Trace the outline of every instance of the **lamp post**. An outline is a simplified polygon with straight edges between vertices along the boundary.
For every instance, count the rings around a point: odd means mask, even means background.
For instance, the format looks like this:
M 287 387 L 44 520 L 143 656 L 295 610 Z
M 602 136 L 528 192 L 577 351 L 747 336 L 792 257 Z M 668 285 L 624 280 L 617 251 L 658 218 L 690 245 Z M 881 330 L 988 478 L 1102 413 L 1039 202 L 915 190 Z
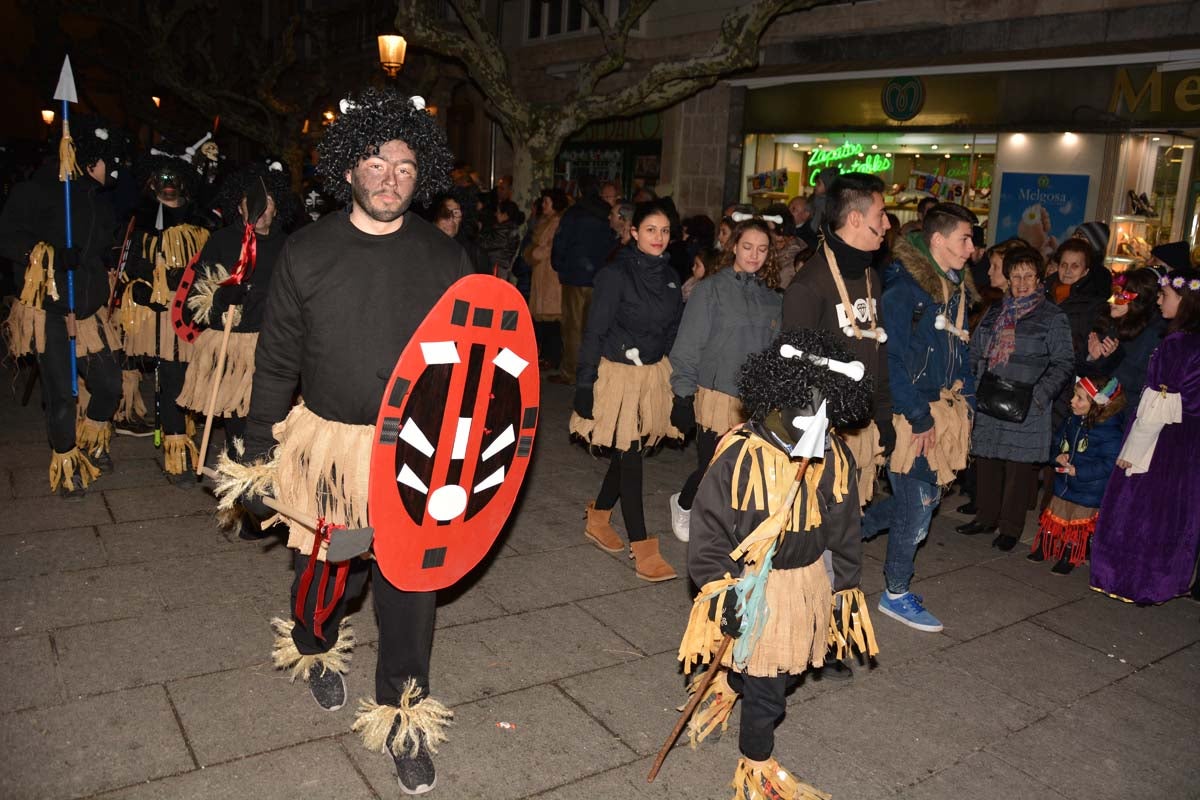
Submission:
M 391 34 L 378 35 L 378 46 L 380 63 L 390 78 L 395 78 L 403 66 L 406 53 L 407 42 L 402 36 Z

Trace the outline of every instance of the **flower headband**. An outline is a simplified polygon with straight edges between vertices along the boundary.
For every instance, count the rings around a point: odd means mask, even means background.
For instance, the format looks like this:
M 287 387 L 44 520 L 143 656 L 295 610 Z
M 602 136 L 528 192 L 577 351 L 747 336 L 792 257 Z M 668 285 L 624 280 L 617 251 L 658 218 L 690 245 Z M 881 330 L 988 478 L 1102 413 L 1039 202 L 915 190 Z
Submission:
M 1122 389 L 1116 378 L 1111 378 L 1103 387 L 1099 387 L 1089 378 L 1077 376 L 1076 385 L 1084 390 L 1093 401 L 1100 406 L 1105 406 L 1114 398 L 1122 394 Z
M 1179 291 L 1186 289 L 1195 292 L 1200 292 L 1200 278 L 1187 280 L 1181 276 L 1174 277 L 1164 276 L 1159 279 L 1159 286 L 1163 288 L 1169 287 Z

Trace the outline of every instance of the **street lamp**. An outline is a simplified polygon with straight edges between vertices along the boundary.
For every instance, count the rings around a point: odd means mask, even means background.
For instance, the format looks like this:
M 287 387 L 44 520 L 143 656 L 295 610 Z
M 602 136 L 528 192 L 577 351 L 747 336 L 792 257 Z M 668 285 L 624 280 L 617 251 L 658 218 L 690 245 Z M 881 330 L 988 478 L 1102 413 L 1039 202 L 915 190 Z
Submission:
M 41 110 L 41 120 L 48 126 L 53 125 L 55 118 L 55 111 L 49 109 Z
M 407 42 L 402 36 L 391 34 L 378 35 L 378 46 L 380 63 L 390 78 L 395 78 L 403 66 L 406 53 Z
M 158 96 L 152 96 L 151 99 L 156 108 L 160 108 L 161 104 L 161 98 Z

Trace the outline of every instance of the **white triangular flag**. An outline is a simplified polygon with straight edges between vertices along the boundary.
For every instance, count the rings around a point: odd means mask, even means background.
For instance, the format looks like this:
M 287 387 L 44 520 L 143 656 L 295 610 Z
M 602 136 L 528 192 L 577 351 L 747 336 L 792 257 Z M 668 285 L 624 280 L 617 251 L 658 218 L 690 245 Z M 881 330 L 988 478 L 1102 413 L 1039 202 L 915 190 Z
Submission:
M 823 400 L 816 413 L 810 417 L 797 416 L 792 420 L 793 427 L 802 429 L 803 433 L 799 440 L 789 453 L 794 458 L 823 458 L 825 450 L 825 442 L 828 423 L 826 411 L 826 402 Z
M 57 101 L 66 101 L 72 103 L 78 103 L 75 83 L 69 59 L 69 56 L 66 56 L 60 74 L 58 83 L 54 94 L 53 99 Z

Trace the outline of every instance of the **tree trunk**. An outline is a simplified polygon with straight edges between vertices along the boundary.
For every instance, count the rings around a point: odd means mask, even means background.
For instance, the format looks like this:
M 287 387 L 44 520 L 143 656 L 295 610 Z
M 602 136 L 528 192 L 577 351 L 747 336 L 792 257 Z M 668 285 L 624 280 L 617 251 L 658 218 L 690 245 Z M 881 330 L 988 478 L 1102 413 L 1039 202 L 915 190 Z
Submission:
M 554 165 L 557 149 L 549 149 L 543 146 L 536 149 L 528 142 L 521 141 L 513 145 L 513 195 L 518 207 L 528 214 L 529 210 L 541 191 L 554 185 Z

